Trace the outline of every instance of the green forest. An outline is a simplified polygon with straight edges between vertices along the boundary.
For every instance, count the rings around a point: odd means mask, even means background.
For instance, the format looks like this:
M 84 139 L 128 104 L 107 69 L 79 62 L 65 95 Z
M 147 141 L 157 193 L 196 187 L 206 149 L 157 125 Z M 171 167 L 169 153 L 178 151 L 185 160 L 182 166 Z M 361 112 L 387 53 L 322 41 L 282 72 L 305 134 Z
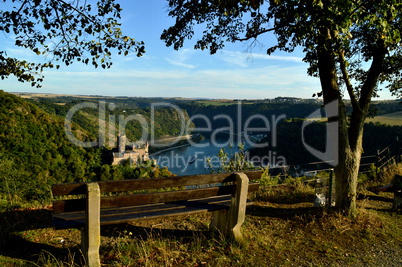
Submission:
M 48 98 L 42 97 L 29 99 L 29 101 L 49 113 L 64 118 L 73 107 L 83 103 L 86 104 L 90 103 L 94 104 L 97 108 L 81 108 L 73 115 L 73 122 L 89 135 L 93 140 L 99 136 L 99 115 L 104 116 L 104 122 L 107 128 L 113 124 L 115 136 L 119 133 L 119 122 L 125 125 L 125 133 L 128 139 L 134 141 L 139 140 L 144 132 L 148 134 L 150 131 L 151 119 L 153 122 L 154 130 L 153 134 L 155 139 L 167 136 L 174 136 L 180 134 L 182 120 L 179 113 L 172 107 L 165 105 L 157 106 L 152 108 L 151 104 L 165 102 L 163 98 L 152 99 L 126 98 L 118 98 L 96 97 L 86 98 L 61 96 L 54 98 Z M 146 122 L 146 128 L 141 126 L 140 122 L 135 119 L 127 120 L 132 116 L 141 116 Z M 187 113 L 183 112 L 183 117 L 187 122 L 188 118 Z M 110 140 L 114 144 L 117 140 Z
M 50 201 L 50 186 L 55 183 L 65 183 L 102 180 L 171 176 L 170 171 L 147 164 L 141 167 L 119 166 L 112 166 L 104 163 L 105 148 L 99 147 L 82 148 L 73 144 L 67 139 L 64 129 L 64 116 L 69 105 L 57 105 L 43 101 L 28 101 L 0 90 L 0 119 L 1 123 L 0 132 L 0 199 L 4 205 L 11 205 L 20 201 Z M 74 117 L 78 121 L 73 128 L 76 135 L 83 141 L 91 140 L 95 136 L 96 126 L 91 120 L 91 114 L 83 112 Z M 169 110 L 159 110 L 158 115 L 160 120 L 165 120 L 170 127 L 161 127 L 156 130 L 159 135 L 168 135 L 176 132 L 174 119 Z M 143 114 L 147 114 L 146 110 L 140 110 Z M 133 134 L 127 136 L 135 136 L 135 130 Z
M 284 156 L 288 165 L 300 165 L 320 161 L 308 151 L 307 151 L 302 142 L 302 128 L 304 132 L 305 142 L 316 149 L 325 152 L 326 136 L 326 124 L 322 122 L 318 122 L 312 123 L 303 129 L 303 119 L 291 119 L 279 123 L 277 130 L 278 141 L 275 147 L 269 145 L 265 147 L 253 148 L 250 149 L 250 157 L 257 156 L 263 157 L 269 151 L 274 152 L 278 156 Z M 364 151 L 363 156 L 370 155 L 376 155 L 377 151 L 385 148 L 391 146 L 390 153 L 395 153 L 396 143 L 397 136 L 401 141 L 402 135 L 402 126 L 393 126 L 377 123 L 370 123 L 365 124 L 363 139 L 363 145 Z M 271 136 L 269 135 L 260 142 L 263 143 L 271 143 Z

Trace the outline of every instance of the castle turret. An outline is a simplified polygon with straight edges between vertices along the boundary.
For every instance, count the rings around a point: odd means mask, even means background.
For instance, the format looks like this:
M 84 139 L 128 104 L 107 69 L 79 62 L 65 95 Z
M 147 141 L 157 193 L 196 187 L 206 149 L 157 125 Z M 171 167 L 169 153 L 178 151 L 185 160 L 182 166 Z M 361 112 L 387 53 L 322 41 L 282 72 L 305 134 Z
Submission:
M 126 142 L 126 136 L 124 135 L 120 135 L 118 138 L 118 152 L 121 153 L 125 152 Z

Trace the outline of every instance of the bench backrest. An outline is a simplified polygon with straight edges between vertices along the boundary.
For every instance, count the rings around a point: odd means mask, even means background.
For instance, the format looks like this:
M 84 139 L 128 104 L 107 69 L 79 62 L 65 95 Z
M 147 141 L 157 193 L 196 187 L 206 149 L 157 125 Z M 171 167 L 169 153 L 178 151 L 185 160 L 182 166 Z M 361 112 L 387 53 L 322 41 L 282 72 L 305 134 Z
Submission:
M 101 200 L 101 208 L 108 208 L 170 202 L 233 194 L 235 191 L 235 173 L 217 173 L 212 174 L 185 176 L 180 176 L 164 178 L 140 179 L 113 181 L 101 181 L 97 182 L 102 195 Z M 86 206 L 85 198 L 86 188 L 86 183 L 72 183 L 70 184 L 55 184 L 52 188 L 53 197 L 66 197 L 76 195 L 84 195 L 80 198 L 76 199 L 64 199 L 53 201 L 53 212 L 84 211 Z M 143 193 L 134 193 L 137 191 L 161 189 L 168 188 L 182 188 L 187 186 L 189 189 L 161 192 Z M 262 171 L 248 171 L 244 172 L 251 181 L 260 179 Z M 249 192 L 253 192 L 258 190 L 259 184 L 250 182 L 249 187 Z M 108 193 L 118 193 L 117 195 L 112 196 L 108 196 Z M 120 193 L 129 192 L 129 194 L 118 194 Z

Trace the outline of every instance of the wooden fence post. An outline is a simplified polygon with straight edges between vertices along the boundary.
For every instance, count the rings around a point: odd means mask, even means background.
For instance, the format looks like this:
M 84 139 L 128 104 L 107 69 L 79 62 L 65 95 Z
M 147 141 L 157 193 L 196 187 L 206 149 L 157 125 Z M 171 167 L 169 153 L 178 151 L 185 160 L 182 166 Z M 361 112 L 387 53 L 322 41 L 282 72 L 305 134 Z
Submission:
M 378 177 L 379 168 L 380 162 L 379 162 L 380 160 L 380 156 L 379 151 L 377 148 L 376 159 L 376 165 L 375 163 L 376 171 L 375 169 L 376 176 L 376 180 Z
M 93 267 L 99 267 L 100 265 L 99 246 L 100 248 L 100 191 L 98 183 L 87 183 L 86 186 L 87 192 L 86 201 L 85 222 L 85 226 L 82 230 L 81 235 L 82 238 L 81 243 L 82 249 L 86 263 L 86 266 Z
M 327 197 L 328 201 L 328 204 L 327 202 L 328 208 L 331 208 L 332 203 L 332 199 L 333 183 L 333 169 L 330 169 L 329 186 L 328 199 Z

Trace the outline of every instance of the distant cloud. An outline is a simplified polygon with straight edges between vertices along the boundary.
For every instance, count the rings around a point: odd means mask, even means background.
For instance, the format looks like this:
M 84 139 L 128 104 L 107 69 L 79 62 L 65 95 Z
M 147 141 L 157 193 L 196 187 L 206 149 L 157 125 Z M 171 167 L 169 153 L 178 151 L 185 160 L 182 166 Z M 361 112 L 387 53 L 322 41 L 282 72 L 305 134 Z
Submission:
M 247 57 L 245 53 L 229 51 L 224 50 L 226 51 L 222 51 L 221 57 L 225 62 L 239 66 L 243 67 L 247 67 L 248 65 L 247 61 Z
M 175 71 L 157 70 L 150 70 L 146 71 L 134 70 L 131 69 L 127 70 L 104 70 L 82 71 L 77 72 L 71 71 L 61 71 L 50 70 L 45 72 L 45 76 L 53 77 L 57 77 L 57 79 L 62 79 L 71 80 L 71 77 L 74 77 L 78 79 L 95 80 L 101 81 L 105 79 L 116 82 L 122 81 L 130 79 L 136 79 L 140 78 L 147 79 L 178 79 L 187 78 L 188 74 L 187 76 L 184 72 Z
M 197 67 L 196 65 L 191 64 L 187 64 L 183 62 L 168 58 L 165 58 L 166 61 L 173 65 L 174 65 L 186 68 L 193 69 Z
M 303 63 L 303 58 L 300 57 L 288 56 L 268 55 L 266 54 L 253 54 L 255 53 L 251 54 L 251 57 L 255 59 L 275 60 L 287 61 L 289 62 L 302 63 Z
M 40 58 L 35 54 L 35 53 L 28 49 L 24 48 L 20 48 L 16 47 L 18 48 L 8 48 L 4 50 L 7 52 L 8 57 L 15 57 L 21 59 L 28 60 L 32 60 Z
M 221 58 L 226 62 L 243 67 L 247 67 L 248 66 L 255 60 L 269 60 L 282 61 L 298 63 L 303 63 L 302 58 L 300 57 L 288 56 L 268 55 L 266 54 L 250 53 L 235 51 L 230 51 L 224 50 L 226 51 L 222 51 Z
M 186 61 L 191 60 L 192 56 L 194 55 L 195 51 L 190 49 L 183 49 L 179 51 L 174 53 L 171 53 L 169 57 L 165 57 L 165 60 L 170 64 L 186 68 L 193 69 L 199 67 L 196 65 L 187 63 Z
M 95 69 L 91 71 L 81 71 L 48 70 L 44 71 L 45 79 L 41 92 L 84 94 L 157 97 L 185 97 L 189 98 L 196 97 L 238 99 L 273 98 L 280 95 L 284 96 L 309 97 L 320 88 L 319 80 L 306 75 L 306 67 L 300 64 L 288 65 L 286 66 L 279 64 L 266 64 L 250 67 L 242 68 L 230 67 L 223 68 L 217 65 L 208 65 L 204 68 L 187 68 L 183 70 L 174 68 L 168 69 L 162 66 L 158 68 L 144 68 L 140 70 L 127 68 L 115 68 L 108 70 Z M 31 88 L 26 84 L 19 84 L 17 88 L 6 80 L 2 82 L 3 88 L 12 91 L 37 91 L 37 89 Z

